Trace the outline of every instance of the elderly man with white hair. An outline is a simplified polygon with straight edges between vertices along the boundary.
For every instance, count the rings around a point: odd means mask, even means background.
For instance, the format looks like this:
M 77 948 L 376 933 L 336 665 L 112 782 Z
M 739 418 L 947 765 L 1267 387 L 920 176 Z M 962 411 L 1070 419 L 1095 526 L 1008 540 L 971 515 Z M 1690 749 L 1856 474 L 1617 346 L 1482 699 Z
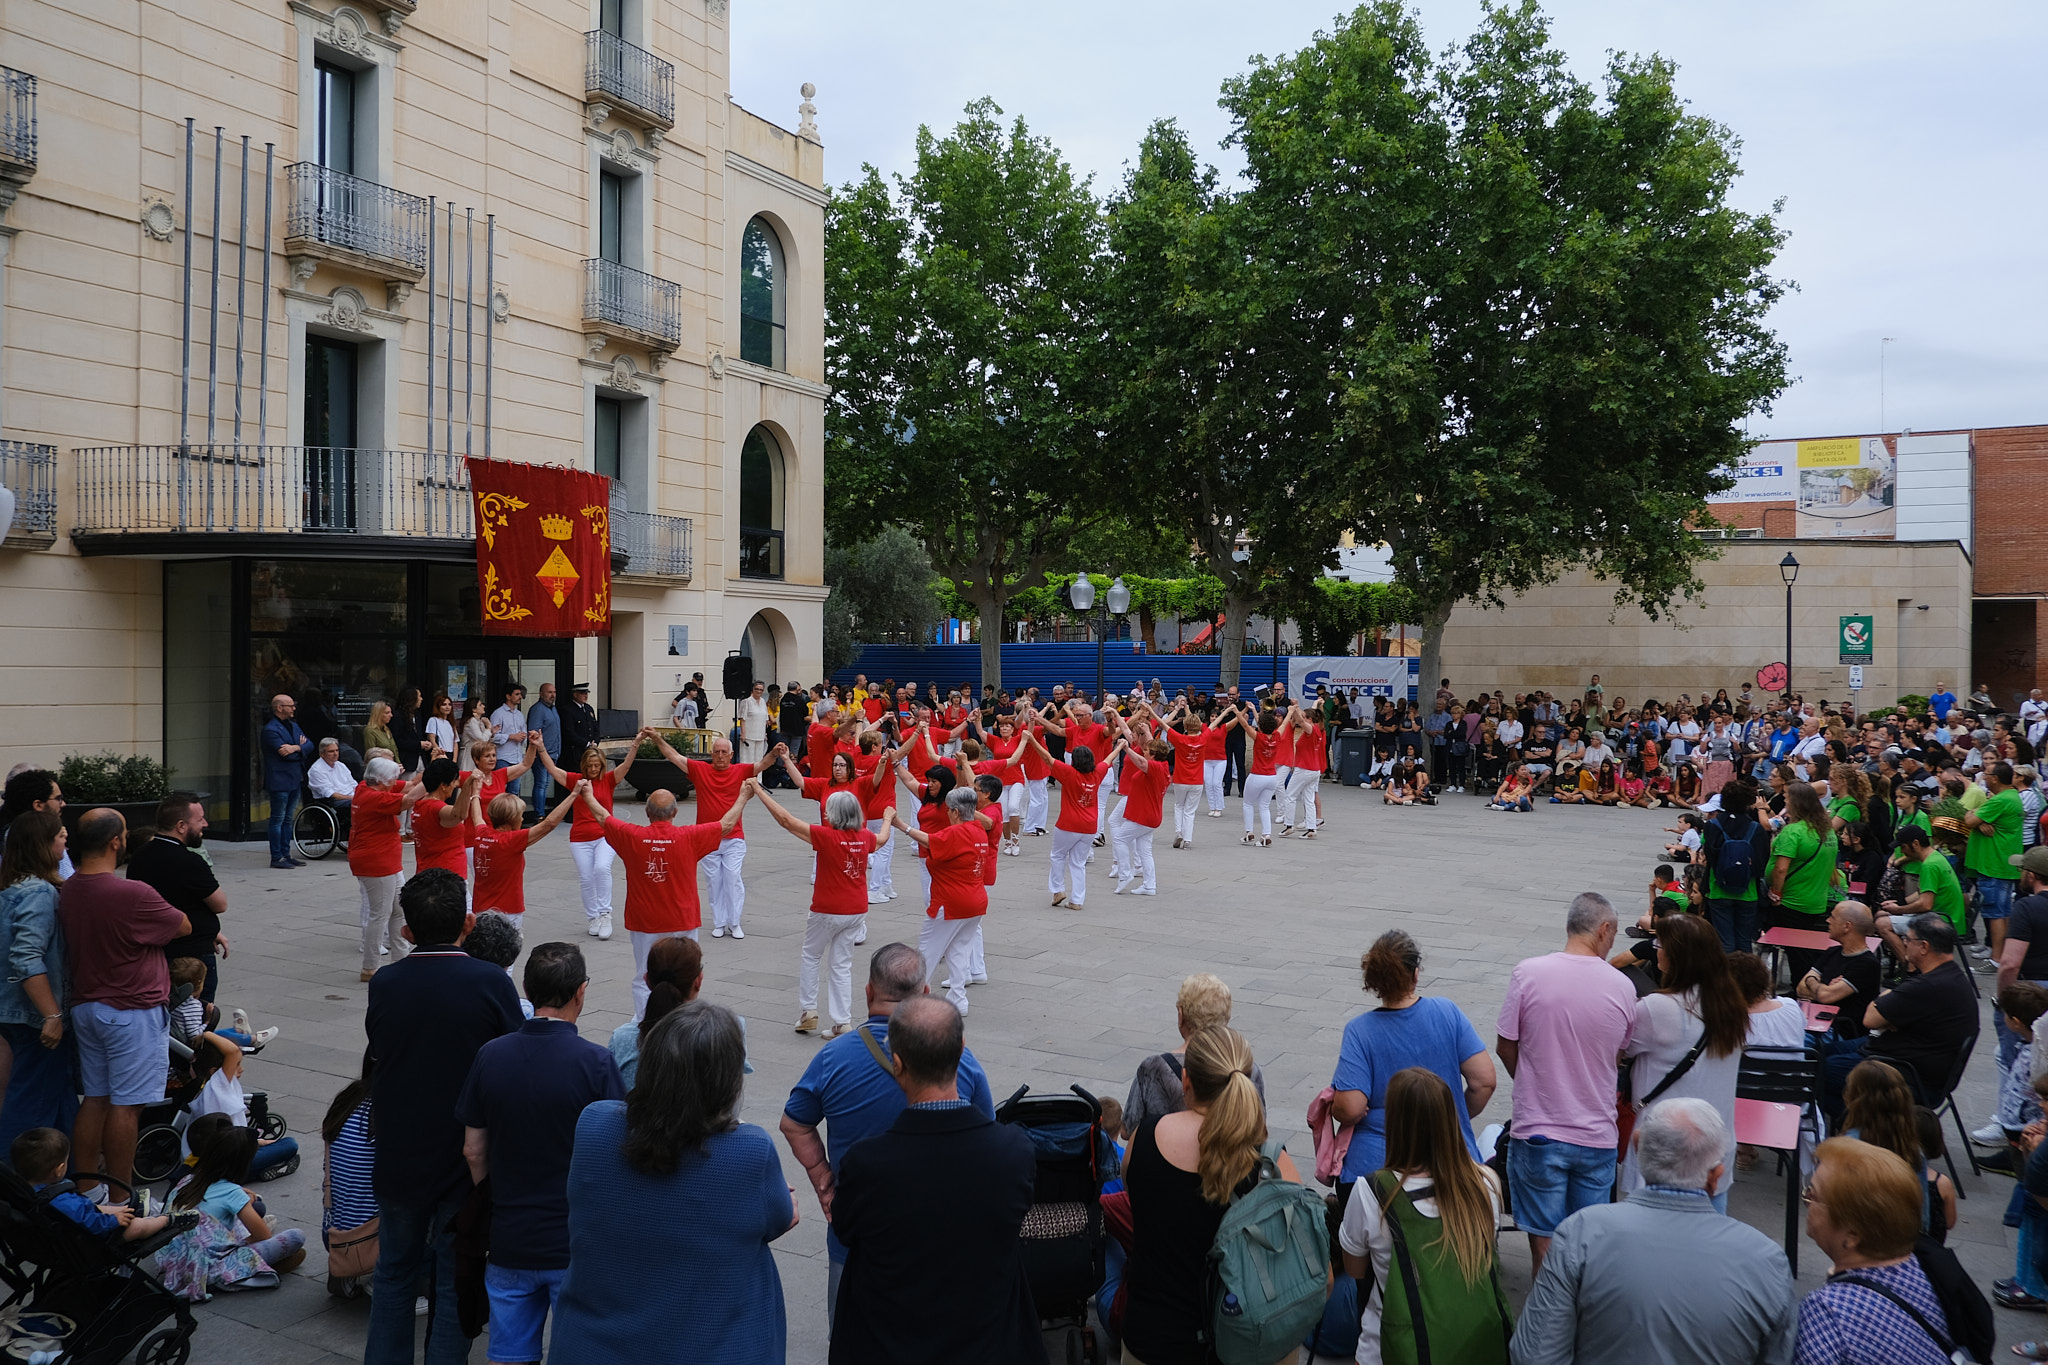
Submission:
M 350 802 L 356 783 L 354 775 L 341 760 L 338 740 L 330 737 L 321 739 L 318 748 L 318 759 L 307 768 L 307 783 L 314 797 L 344 807 Z
M 1655 1103 L 1641 1115 L 1634 1132 L 1635 1159 L 1647 1183 L 1621 1203 L 1586 1207 L 1560 1225 L 1514 1331 L 1509 1354 L 1515 1365 L 1603 1365 L 1624 1360 L 1636 1365 L 1788 1365 L 1794 1358 L 1796 1319 L 1792 1276 L 1784 1252 L 1765 1234 L 1713 1210 L 1712 1196 L 1731 1176 L 1724 1163 L 1729 1131 L 1713 1104 L 1692 1097 Z

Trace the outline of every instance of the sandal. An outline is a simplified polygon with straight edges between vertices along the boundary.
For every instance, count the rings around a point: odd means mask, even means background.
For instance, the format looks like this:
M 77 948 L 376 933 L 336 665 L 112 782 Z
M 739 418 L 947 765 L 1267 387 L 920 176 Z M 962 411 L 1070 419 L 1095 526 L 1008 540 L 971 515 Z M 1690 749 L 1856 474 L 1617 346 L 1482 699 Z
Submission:
M 2048 1361 L 2048 1341 L 2025 1341 L 2015 1344 L 2011 1349 L 2013 1354 L 2025 1360 L 2040 1361 Z

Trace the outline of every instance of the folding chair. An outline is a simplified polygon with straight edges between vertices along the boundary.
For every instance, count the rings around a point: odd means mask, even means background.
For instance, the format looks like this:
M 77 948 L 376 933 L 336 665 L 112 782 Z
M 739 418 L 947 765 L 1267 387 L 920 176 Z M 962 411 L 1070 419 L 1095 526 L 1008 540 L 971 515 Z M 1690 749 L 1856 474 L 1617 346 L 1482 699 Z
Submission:
M 1797 1276 L 1801 1165 L 1799 1153 L 1804 1120 L 1811 1106 L 1817 1106 L 1821 1092 L 1822 1062 L 1817 1054 L 1791 1049 L 1756 1048 L 1744 1050 L 1739 1066 L 1735 1110 L 1735 1134 L 1738 1142 L 1776 1151 L 1786 1176 L 1784 1245 L 1792 1273 Z

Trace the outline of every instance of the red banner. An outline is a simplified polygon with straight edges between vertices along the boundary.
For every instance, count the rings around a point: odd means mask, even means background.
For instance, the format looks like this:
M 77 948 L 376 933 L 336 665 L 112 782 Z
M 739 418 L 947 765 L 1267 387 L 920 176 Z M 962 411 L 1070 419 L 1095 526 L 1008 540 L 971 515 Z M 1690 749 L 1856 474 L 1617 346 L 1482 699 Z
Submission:
M 610 480 L 599 474 L 546 465 L 471 458 L 466 463 L 475 509 L 477 569 L 482 605 L 482 626 L 484 634 L 555 638 L 610 634 L 611 561 L 609 531 Z

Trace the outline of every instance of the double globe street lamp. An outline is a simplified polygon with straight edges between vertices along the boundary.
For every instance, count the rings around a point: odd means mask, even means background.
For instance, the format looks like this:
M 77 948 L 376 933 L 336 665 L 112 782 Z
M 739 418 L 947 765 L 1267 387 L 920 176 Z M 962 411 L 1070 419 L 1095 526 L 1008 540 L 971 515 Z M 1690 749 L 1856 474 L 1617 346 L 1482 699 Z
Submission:
M 1121 617 L 1128 613 L 1131 602 L 1131 594 L 1121 577 L 1117 575 L 1103 596 L 1106 610 L 1096 613 L 1094 619 L 1097 650 L 1097 674 L 1094 704 L 1101 708 L 1105 699 L 1106 637 L 1111 616 Z M 1096 603 L 1097 593 L 1088 575 L 1082 573 L 1075 578 L 1069 589 L 1070 604 L 1076 613 L 1086 617 Z

